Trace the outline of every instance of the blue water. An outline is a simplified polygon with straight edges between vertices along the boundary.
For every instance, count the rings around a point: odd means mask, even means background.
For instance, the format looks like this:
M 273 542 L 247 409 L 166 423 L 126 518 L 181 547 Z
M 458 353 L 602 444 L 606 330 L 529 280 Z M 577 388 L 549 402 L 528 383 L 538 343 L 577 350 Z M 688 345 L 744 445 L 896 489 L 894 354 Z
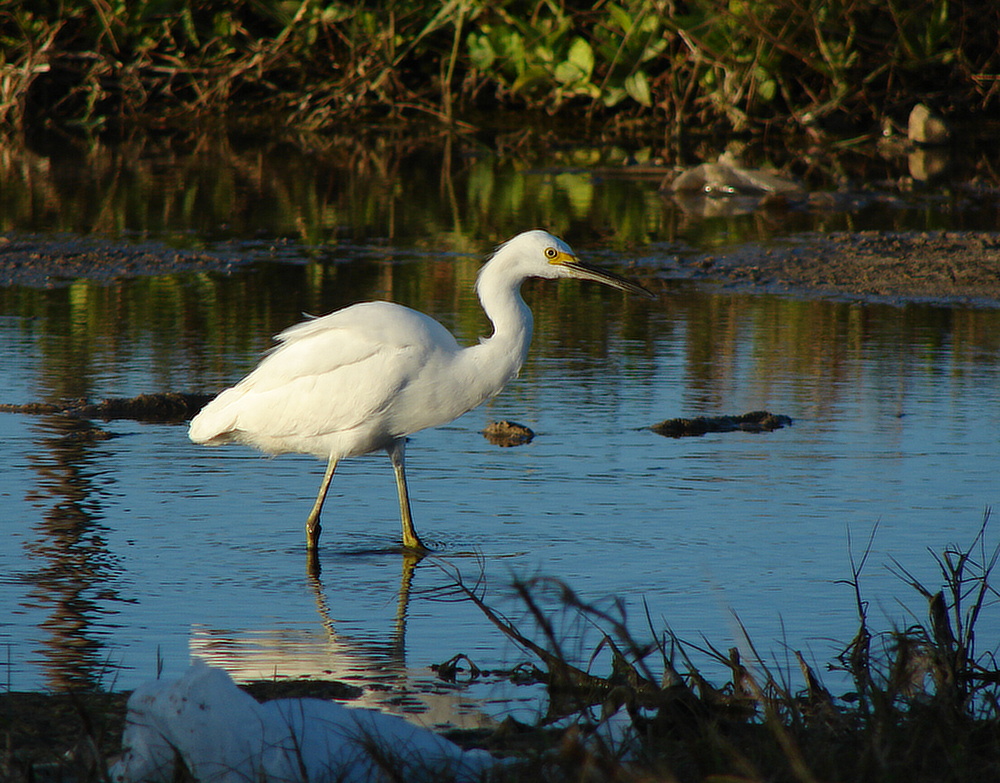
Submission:
M 306 576 L 303 524 L 324 467 L 309 457 L 265 458 L 244 447 L 202 448 L 187 441 L 185 425 L 95 421 L 114 438 L 80 444 L 60 437 L 67 424 L 53 417 L 1 414 L 0 531 L 7 543 L 0 554 L 0 662 L 7 687 L 22 690 L 94 682 L 126 689 L 162 671 L 176 675 L 195 652 L 244 676 L 329 675 L 380 688 L 373 700 L 425 692 L 408 707 L 453 721 L 463 698 L 487 699 L 466 713 L 537 715 L 537 692 L 494 684 L 463 695 L 444 690 L 444 718 L 427 705 L 434 665 L 463 652 L 483 668 L 504 668 L 527 659 L 469 603 L 454 599 L 454 571 L 470 583 L 483 579 L 487 601 L 534 631 L 508 587 L 514 578 L 554 577 L 603 607 L 620 597 L 637 638 L 668 628 L 686 641 L 747 649 L 736 616 L 768 662 L 786 665 L 790 650 L 800 650 L 822 671 L 858 629 L 853 593 L 844 583 L 876 523 L 879 529 L 861 583 L 874 629 L 886 630 L 924 617 L 924 600 L 888 569 L 894 559 L 935 590 L 941 582 L 928 550 L 972 543 L 986 508 L 1000 502 L 1000 365 L 992 312 L 851 305 L 704 291 L 686 285 L 667 290 L 656 302 L 627 305 L 613 292 L 564 300 L 533 292 L 538 331 L 523 374 L 500 397 L 447 426 L 414 435 L 406 453 L 417 528 L 437 553 L 416 565 L 403 628 L 397 613 L 404 559 L 393 551 L 399 528 L 392 471 L 384 454 L 348 461 L 339 468 L 326 506 L 319 581 Z M 91 398 L 216 387 L 251 367 L 269 335 L 260 333 L 243 347 L 161 344 L 136 325 L 129 346 L 94 346 L 85 381 Z M 42 351 L 44 324 L 7 314 L 0 319 L 1 399 L 17 403 L 51 397 L 53 364 Z M 730 433 L 668 440 L 645 428 L 667 417 L 740 413 L 763 408 L 793 417 L 793 426 L 767 434 Z M 526 424 L 538 433 L 530 445 L 502 450 L 479 434 L 488 421 L 506 418 Z M 599 637 L 573 614 L 553 607 L 569 651 L 586 660 Z M 997 644 L 1000 625 L 993 605 L 980 621 L 980 648 Z M 595 307 L 607 317 L 600 330 L 585 326 Z M 710 675 L 723 672 L 695 653 Z M 834 691 L 848 684 L 831 673 Z
M 0 685 L 9 689 L 130 688 L 158 673 L 177 675 L 195 654 L 242 677 L 326 676 L 365 686 L 364 701 L 421 714 L 426 722 L 470 725 L 511 712 L 527 721 L 545 709 L 540 692 L 492 678 L 468 690 L 442 684 L 429 667 L 464 652 L 482 669 L 504 669 L 529 659 L 454 589 L 459 577 L 530 635 L 542 638 L 509 587 L 515 579 L 559 579 L 602 610 L 627 612 L 629 628 L 640 641 L 669 630 L 688 642 L 751 653 L 742 626 L 765 661 L 798 680 L 791 651 L 800 649 L 836 694 L 851 688 L 844 676 L 825 670 L 858 629 L 851 568 L 878 527 L 860 584 L 873 632 L 907 626 L 926 617 L 926 600 L 897 575 L 900 565 L 934 591 L 942 585 L 932 552 L 972 545 L 987 509 L 1000 503 L 1000 309 L 918 305 L 899 306 L 762 295 L 668 280 L 680 254 L 803 232 L 996 228 L 995 192 L 980 172 L 994 170 L 995 146 L 957 156 L 945 182 L 917 183 L 902 159 L 858 149 L 845 161 L 821 161 L 811 187 L 849 164 L 852 182 L 899 188 L 883 194 L 868 187 L 830 211 L 797 209 L 700 216 L 661 196 L 656 182 L 589 176 L 578 160 L 614 167 L 622 156 L 612 149 L 501 157 L 469 142 L 429 152 L 418 144 L 335 139 L 306 153 L 207 140 L 196 149 L 138 138 L 121 150 L 96 145 L 85 154 L 48 155 L 13 147 L 0 162 L 0 227 L 6 236 L 88 233 L 111 242 L 160 241 L 172 250 L 216 252 L 235 262 L 226 272 L 190 271 L 94 281 L 51 278 L 0 286 L 0 404 L 219 390 L 252 368 L 273 335 L 301 318 L 365 299 L 389 298 L 433 314 L 468 344 L 489 330 L 470 290 L 480 261 L 495 241 L 544 224 L 601 263 L 647 275 L 659 298 L 645 303 L 588 284 L 540 282 L 524 286 L 537 323 L 531 354 L 519 378 L 494 400 L 449 425 L 411 437 L 407 464 L 417 529 L 436 552 L 411 569 L 394 547 L 400 538 L 393 474 L 384 454 L 342 463 L 326 503 L 319 578 L 307 574 L 303 527 L 324 467 L 310 457 L 265 458 L 244 447 L 209 449 L 188 442 L 185 424 L 83 421 L 60 416 L 0 412 Z M 666 418 L 736 414 L 762 409 L 792 417 L 794 425 L 768 434 L 732 433 L 667 440 L 647 428 Z M 568 654 L 586 664 L 601 634 L 536 584 Z M 504 449 L 488 444 L 480 430 L 498 418 L 521 422 L 537 432 L 531 445 Z M 991 603 L 978 621 L 978 650 L 1000 645 L 1000 617 Z M 692 647 L 692 661 L 720 683 L 726 672 Z M 987 551 L 998 542 L 994 524 L 986 530 Z

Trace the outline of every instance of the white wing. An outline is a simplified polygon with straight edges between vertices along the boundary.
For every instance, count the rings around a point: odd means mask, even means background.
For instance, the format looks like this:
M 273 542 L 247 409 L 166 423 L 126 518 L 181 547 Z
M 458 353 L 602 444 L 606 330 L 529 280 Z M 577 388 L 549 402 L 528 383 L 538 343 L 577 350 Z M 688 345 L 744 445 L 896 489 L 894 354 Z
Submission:
M 450 361 L 460 349 L 451 334 L 433 319 L 408 308 L 385 302 L 368 302 L 295 325 L 276 336 L 279 343 L 247 377 L 218 396 L 191 422 L 190 437 L 198 443 L 217 443 L 235 440 L 253 443 L 269 451 L 328 452 L 332 434 L 365 431 L 340 449 L 343 456 L 376 448 L 385 443 L 365 443 L 407 434 L 392 431 L 395 416 L 386 415 L 393 404 L 399 405 L 402 391 L 419 377 L 422 370 Z M 323 438 L 322 447 L 313 442 Z

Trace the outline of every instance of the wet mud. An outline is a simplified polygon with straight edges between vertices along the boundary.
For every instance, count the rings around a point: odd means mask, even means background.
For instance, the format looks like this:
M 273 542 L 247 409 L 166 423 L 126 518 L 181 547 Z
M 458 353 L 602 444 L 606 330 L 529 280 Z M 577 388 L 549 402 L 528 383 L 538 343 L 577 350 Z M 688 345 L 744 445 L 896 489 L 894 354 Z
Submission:
M 156 275 L 195 271 L 227 271 L 240 262 L 237 258 L 220 255 L 178 250 L 155 243 L 132 244 L 81 237 L 44 237 L 27 235 L 14 237 L 0 237 L 0 286 L 53 287 L 65 286 L 78 279 L 106 281 L 144 275 Z
M 98 402 L 82 399 L 66 400 L 55 403 L 0 404 L 0 412 L 40 415 L 59 415 L 83 419 L 102 419 L 106 421 L 124 419 L 142 422 L 175 423 L 189 420 L 212 399 L 212 395 L 167 392 L 163 393 L 143 394 L 130 398 L 106 398 Z
M 795 294 L 800 293 L 838 299 L 852 299 L 902 304 L 910 301 L 1000 307 L 1000 233 L 969 231 L 907 232 L 868 231 L 852 233 L 807 234 L 769 243 L 751 243 L 723 252 L 702 255 L 679 261 L 681 277 L 721 283 L 731 288 Z
M 505 420 L 490 422 L 482 432 L 487 441 L 494 445 L 502 447 L 512 447 L 530 443 L 535 434 L 533 430 L 522 424 Z
M 767 411 L 756 411 L 740 415 L 669 419 L 653 425 L 649 429 L 658 434 L 673 438 L 700 436 L 710 433 L 719 433 L 739 431 L 754 433 L 770 432 L 791 425 L 793 420 L 785 415 L 771 413 Z
M 651 272 L 651 278 L 692 280 L 720 285 L 729 289 L 811 295 L 903 304 L 909 301 L 1000 306 L 1000 232 L 961 231 L 909 232 L 866 231 L 849 233 L 805 234 L 766 243 L 750 243 L 711 253 L 685 255 Z M 230 271 L 241 262 L 236 256 L 182 251 L 152 244 L 133 245 L 85 238 L 0 237 L 0 286 L 55 287 L 80 279 L 107 281 L 135 276 L 197 271 Z M 656 286 L 648 277 L 644 283 Z

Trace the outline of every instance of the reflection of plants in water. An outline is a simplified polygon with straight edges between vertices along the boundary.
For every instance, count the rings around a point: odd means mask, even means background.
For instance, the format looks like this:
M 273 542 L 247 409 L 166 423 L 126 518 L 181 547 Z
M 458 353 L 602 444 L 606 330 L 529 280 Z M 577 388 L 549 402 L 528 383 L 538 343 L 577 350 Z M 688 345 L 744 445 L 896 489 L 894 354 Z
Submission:
M 298 261 L 359 249 L 431 247 L 478 255 L 493 244 L 532 227 L 545 227 L 581 249 L 592 243 L 619 248 L 682 240 L 698 247 L 730 245 L 798 230 L 852 230 L 856 216 L 843 210 L 792 211 L 778 208 L 741 215 L 706 218 L 686 214 L 658 192 L 659 178 L 630 178 L 624 160 L 656 156 L 652 149 L 637 152 L 591 144 L 539 150 L 535 144 L 505 146 L 504 137 L 485 145 L 472 138 L 390 132 L 381 136 L 365 134 L 242 142 L 220 134 L 162 139 L 140 137 L 114 146 L 95 143 L 82 149 L 29 150 L 14 144 L 0 147 L 0 232 L 59 232 L 129 238 L 163 238 L 178 246 L 219 248 L 238 259 L 247 255 Z M 813 189 L 826 190 L 843 181 L 890 183 L 905 175 L 903 162 L 855 154 L 847 164 L 834 155 L 798 157 L 792 150 L 768 151 L 746 148 L 747 158 L 778 167 L 792 164 Z M 905 229 L 962 225 L 963 214 L 921 213 L 896 207 L 879 216 L 879 227 Z M 712 143 L 696 154 L 715 158 L 720 150 Z
M 175 391 L 214 391 L 240 376 L 271 343 L 271 336 L 301 319 L 302 312 L 321 314 L 356 301 L 380 298 L 395 300 L 438 318 L 466 344 L 490 331 L 472 288 L 481 261 L 474 255 L 433 261 L 399 253 L 395 260 L 360 260 L 348 263 L 258 264 L 238 275 L 182 274 L 142 278 L 105 285 L 80 281 L 65 289 L 0 288 L 0 314 L 20 316 L 23 328 L 36 334 L 46 399 Z M 775 384 L 794 382 L 808 411 L 829 410 L 846 389 L 868 383 L 854 374 L 877 371 L 880 378 L 904 380 L 916 373 L 954 377 L 953 368 L 981 356 L 984 362 L 1000 353 L 1000 314 L 990 310 L 965 310 L 920 306 L 896 308 L 732 294 L 715 296 L 688 288 L 666 289 L 659 307 L 627 301 L 609 292 L 570 282 L 554 286 L 528 284 L 524 295 L 534 311 L 536 326 L 531 353 L 522 374 L 530 378 L 554 357 L 609 357 L 626 364 L 616 382 L 631 383 L 663 373 L 684 378 L 692 411 L 712 411 L 732 395 L 749 394 L 764 403 L 776 390 Z M 660 372 L 655 366 L 667 343 L 677 343 L 680 353 Z
M 690 401 L 698 409 L 715 410 L 721 401 L 748 392 L 763 401 L 790 383 L 804 411 L 829 413 L 844 394 L 872 383 L 865 375 L 879 378 L 885 391 L 879 398 L 886 406 L 902 405 L 908 394 L 908 379 L 926 374 L 941 376 L 942 380 L 952 377 L 948 368 L 965 363 L 970 356 L 995 357 L 1000 350 L 1000 315 L 996 311 L 955 309 L 914 305 L 904 308 L 742 295 L 677 298 L 675 303 L 685 330 L 683 369 Z
M 530 157 L 495 157 L 468 143 L 452 143 L 437 137 L 327 138 L 321 146 L 303 139 L 301 145 L 264 144 L 242 147 L 219 136 L 163 143 L 145 139 L 114 147 L 96 144 L 87 149 L 82 167 L 79 155 L 39 154 L 12 146 L 0 160 L 0 181 L 6 194 L 0 212 L 0 230 L 22 232 L 58 230 L 86 234 L 168 237 L 174 244 L 196 246 L 236 237 L 260 241 L 252 251 L 282 257 L 289 251 L 273 242 L 291 240 L 316 252 L 320 245 L 393 243 L 399 247 L 430 242 L 462 252 L 478 252 L 529 227 L 545 227 L 572 237 L 591 237 L 594 226 L 618 226 L 614 234 L 624 241 L 646 241 L 649 229 L 658 227 L 662 207 L 653 184 L 622 181 L 598 185 L 587 173 L 535 173 L 538 162 Z M 566 155 L 559 166 L 579 166 L 576 156 Z M 639 188 L 645 196 L 623 196 L 619 193 Z
M 36 536 L 24 546 L 34 564 L 21 577 L 33 586 L 28 596 L 36 608 L 47 610 L 49 616 L 39 625 L 48 633 L 39 652 L 44 659 L 43 668 L 48 672 L 49 686 L 58 690 L 106 686 L 110 656 L 101 639 L 101 626 L 107 627 L 106 616 L 115 612 L 109 605 L 122 599 L 113 585 L 119 570 L 104 537 L 105 530 L 99 522 L 101 490 L 97 484 L 112 480 L 95 472 L 92 463 L 93 442 L 106 436 L 84 420 L 60 416 L 43 418 L 40 429 L 46 434 L 39 440 L 39 451 L 32 459 L 33 467 L 39 477 L 38 486 L 28 497 L 43 512 L 33 526 Z

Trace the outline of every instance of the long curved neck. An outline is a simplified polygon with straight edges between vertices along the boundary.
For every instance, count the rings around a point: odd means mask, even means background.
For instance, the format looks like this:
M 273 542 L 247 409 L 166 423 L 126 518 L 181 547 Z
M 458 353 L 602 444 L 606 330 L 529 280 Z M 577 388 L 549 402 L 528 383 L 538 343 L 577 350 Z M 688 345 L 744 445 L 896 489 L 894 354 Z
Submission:
M 533 324 L 532 312 L 521 297 L 520 290 L 523 278 L 518 275 L 515 279 L 500 266 L 488 263 L 482 269 L 478 278 L 476 288 L 481 304 L 493 326 L 494 331 L 488 342 L 496 342 L 511 350 L 517 348 L 514 352 L 518 357 L 518 368 L 524 360 L 532 334 Z
M 514 275 L 502 264 L 488 262 L 480 272 L 476 287 L 480 302 L 493 326 L 493 334 L 468 350 L 471 358 L 476 364 L 476 371 L 483 384 L 491 390 L 488 396 L 498 393 L 508 381 L 517 375 L 526 357 L 532 334 L 533 322 L 532 313 L 521 297 L 520 288 L 524 276 Z

